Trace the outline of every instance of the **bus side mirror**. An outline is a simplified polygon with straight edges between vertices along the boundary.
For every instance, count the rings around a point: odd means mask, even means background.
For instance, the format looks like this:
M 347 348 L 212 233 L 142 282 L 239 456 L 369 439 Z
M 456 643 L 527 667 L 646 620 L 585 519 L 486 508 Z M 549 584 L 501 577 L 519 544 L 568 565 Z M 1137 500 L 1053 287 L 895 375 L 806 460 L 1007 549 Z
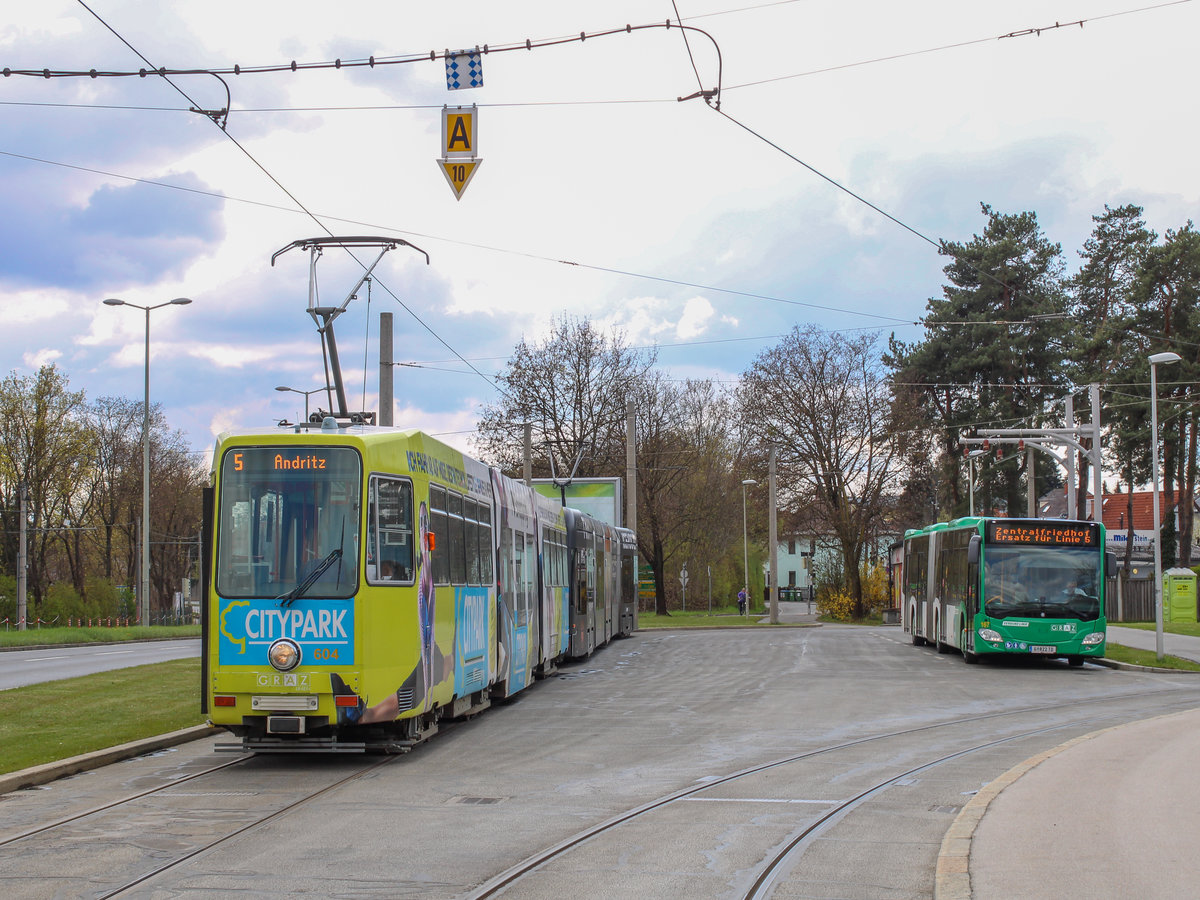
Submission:
M 981 536 L 977 535 L 972 535 L 967 550 L 967 563 L 970 565 L 978 565 L 980 558 Z
M 1105 553 L 1105 577 L 1115 577 L 1117 573 L 1117 564 L 1115 552 L 1110 551 Z

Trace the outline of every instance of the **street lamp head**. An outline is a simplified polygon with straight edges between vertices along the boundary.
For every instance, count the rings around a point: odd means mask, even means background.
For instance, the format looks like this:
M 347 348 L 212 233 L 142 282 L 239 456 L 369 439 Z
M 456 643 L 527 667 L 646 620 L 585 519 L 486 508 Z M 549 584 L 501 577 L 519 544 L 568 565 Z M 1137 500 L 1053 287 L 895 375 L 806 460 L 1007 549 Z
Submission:
M 287 386 L 275 386 L 275 390 L 279 392 L 286 392 L 293 391 L 293 389 Z
M 102 301 L 104 305 L 115 306 L 125 305 L 125 301 L 120 299 L 112 298 L 107 298 Z
M 192 300 L 189 298 L 179 297 L 181 298 L 175 298 L 168 302 L 173 305 L 186 305 L 192 303 Z
M 1174 352 L 1166 351 L 1160 353 L 1154 354 L 1148 357 L 1149 362 L 1154 365 L 1175 363 L 1181 361 L 1181 356 Z
M 742 482 L 743 486 L 756 485 L 758 482 L 754 479 L 744 479 Z

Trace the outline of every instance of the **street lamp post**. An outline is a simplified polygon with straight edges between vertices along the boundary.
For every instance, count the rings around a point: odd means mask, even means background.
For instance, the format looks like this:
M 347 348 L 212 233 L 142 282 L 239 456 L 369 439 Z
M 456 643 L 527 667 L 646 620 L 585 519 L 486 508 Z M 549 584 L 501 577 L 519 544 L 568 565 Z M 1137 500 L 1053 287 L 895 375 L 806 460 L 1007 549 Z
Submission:
M 143 626 L 149 625 L 150 545 L 150 438 L 149 425 L 150 391 L 150 311 L 169 305 L 186 305 L 192 303 L 191 299 L 179 297 L 153 306 L 143 306 L 115 298 L 104 299 L 103 304 L 111 306 L 131 306 L 145 311 L 145 352 L 143 430 L 143 491 L 142 504 L 140 602 L 140 621 Z
M 748 486 L 757 484 L 757 481 L 753 479 L 744 479 L 742 482 L 743 504 L 743 526 L 744 548 L 744 583 L 743 590 L 745 597 L 745 607 L 747 614 L 750 607 L 750 598 L 748 582 L 748 538 L 746 504 L 746 490 Z
M 309 398 L 311 394 L 323 391 L 325 388 L 321 387 L 307 391 L 297 389 L 287 386 L 278 386 L 274 389 L 279 392 L 292 392 L 303 395 L 305 399 L 305 421 L 309 422 Z
M 1160 497 L 1159 490 L 1159 437 L 1157 417 L 1157 388 L 1156 369 L 1158 364 L 1171 364 L 1181 361 L 1180 355 L 1174 352 L 1166 351 L 1149 356 L 1151 376 L 1152 448 L 1153 481 L 1154 563 L 1155 596 L 1156 660 L 1161 661 L 1164 657 L 1162 575 L 1161 548 Z

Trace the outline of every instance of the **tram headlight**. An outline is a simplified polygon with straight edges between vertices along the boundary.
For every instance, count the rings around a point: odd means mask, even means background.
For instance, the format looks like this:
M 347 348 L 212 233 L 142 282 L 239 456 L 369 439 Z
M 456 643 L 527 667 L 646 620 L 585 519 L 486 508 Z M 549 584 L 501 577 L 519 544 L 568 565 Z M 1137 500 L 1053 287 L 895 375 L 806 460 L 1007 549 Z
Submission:
M 300 664 L 302 656 L 300 648 L 295 642 L 289 639 L 278 639 L 270 645 L 267 655 L 269 663 L 279 671 L 284 672 L 290 671 Z
M 1102 643 L 1105 639 L 1105 632 L 1094 632 L 1087 635 L 1082 638 L 1082 644 L 1085 646 L 1093 646 Z
M 985 628 L 983 629 L 979 629 L 978 636 L 985 641 L 998 643 L 1002 641 L 1003 639 L 999 633 L 992 629 Z

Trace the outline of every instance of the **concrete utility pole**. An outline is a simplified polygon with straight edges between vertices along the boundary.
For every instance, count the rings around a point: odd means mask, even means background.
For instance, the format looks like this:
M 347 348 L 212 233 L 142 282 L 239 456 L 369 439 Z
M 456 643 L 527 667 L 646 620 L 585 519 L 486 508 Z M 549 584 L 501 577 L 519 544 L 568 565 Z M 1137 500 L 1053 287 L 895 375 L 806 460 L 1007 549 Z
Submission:
M 524 457 L 523 478 L 526 486 L 531 486 L 532 482 L 532 422 L 524 422 Z
M 1067 518 L 1075 518 L 1077 514 L 1076 458 L 1077 451 L 1073 447 L 1068 447 L 1066 456 L 1067 488 Z M 1074 408 L 1074 399 L 1072 395 L 1068 395 L 1064 398 L 1065 414 L 1065 426 L 1070 429 L 1075 429 Z
M 17 566 L 17 608 L 18 630 L 22 631 L 26 630 L 27 606 L 27 510 L 28 488 L 26 482 L 21 482 L 18 487 L 19 495 L 19 542 Z
M 637 527 L 636 472 L 636 437 L 634 407 L 633 399 L 627 399 L 627 406 L 626 507 L 625 526 L 636 533 Z
M 1101 447 L 1100 412 L 1100 389 L 1098 383 L 1093 383 L 1088 386 L 1092 417 L 1093 477 L 1093 508 L 1092 521 L 1103 523 L 1103 489 Z
M 393 426 L 394 412 L 393 313 L 384 311 L 380 316 L 379 353 L 380 374 L 379 379 L 379 405 L 378 422 L 380 426 Z
M 1027 448 L 1027 482 L 1028 486 L 1027 495 L 1027 518 L 1037 518 L 1036 495 L 1036 483 L 1035 460 L 1034 449 L 1032 445 Z
M 769 496 L 769 546 L 770 584 L 769 588 L 770 606 L 770 624 L 779 624 L 778 574 L 777 500 L 776 489 L 776 469 L 777 449 L 773 446 L 770 451 L 768 488 Z

